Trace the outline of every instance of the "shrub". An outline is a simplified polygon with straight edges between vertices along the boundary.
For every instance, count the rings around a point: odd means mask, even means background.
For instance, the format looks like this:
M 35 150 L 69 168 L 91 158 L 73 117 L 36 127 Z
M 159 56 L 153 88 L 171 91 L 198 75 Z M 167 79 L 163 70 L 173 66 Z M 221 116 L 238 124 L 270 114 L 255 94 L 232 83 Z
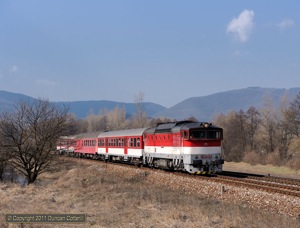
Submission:
M 294 160 L 289 160 L 286 165 L 292 169 L 299 170 L 300 170 L 300 159 L 292 159 Z
M 272 164 L 270 165 L 278 166 L 282 165 L 282 160 L 278 149 L 275 150 L 275 151 L 268 154 L 266 158 L 267 164 Z
M 249 151 L 251 152 L 246 152 L 243 158 L 243 161 L 252 165 L 261 164 L 261 160 L 262 160 L 260 155 L 254 151 Z

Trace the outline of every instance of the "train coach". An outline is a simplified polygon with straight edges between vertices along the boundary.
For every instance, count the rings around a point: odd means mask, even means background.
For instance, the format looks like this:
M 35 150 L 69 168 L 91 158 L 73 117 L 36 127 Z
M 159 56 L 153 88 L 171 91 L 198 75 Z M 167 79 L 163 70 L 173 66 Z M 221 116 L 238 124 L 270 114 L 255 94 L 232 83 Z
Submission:
M 143 165 L 162 169 L 186 171 L 193 174 L 207 174 L 221 172 L 224 161 L 221 156 L 221 142 L 223 138 L 223 129 L 206 122 L 180 121 L 179 122 L 163 123 L 151 128 L 146 128 L 132 129 L 83 134 L 71 137 L 62 137 L 60 141 L 60 147 L 66 153 L 81 157 L 89 157 L 106 161 L 117 161 L 134 164 L 139 166 Z

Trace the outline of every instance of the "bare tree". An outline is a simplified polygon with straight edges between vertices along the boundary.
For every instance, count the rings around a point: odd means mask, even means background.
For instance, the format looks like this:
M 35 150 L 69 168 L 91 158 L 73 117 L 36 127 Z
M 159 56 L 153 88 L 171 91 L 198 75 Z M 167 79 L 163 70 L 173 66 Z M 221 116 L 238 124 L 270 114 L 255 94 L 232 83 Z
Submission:
M 260 121 L 260 114 L 258 110 L 253 106 L 250 106 L 247 111 L 246 113 L 248 121 L 248 125 L 247 136 L 249 143 L 249 150 L 252 151 L 256 149 L 257 149 L 257 147 L 255 141 L 257 132 L 259 127 Z
M 262 138 L 264 143 L 262 143 L 263 146 L 267 153 L 273 152 L 276 148 L 278 146 L 279 122 L 278 112 L 275 107 L 271 98 L 267 97 L 265 100 L 261 113 Z
M 244 127 L 243 125 L 244 123 L 244 119 L 242 122 L 239 118 L 240 115 L 236 112 L 235 111 L 231 111 L 226 115 L 221 114 L 215 117 L 214 122 L 217 125 L 223 128 L 223 132 L 224 138 L 222 143 L 223 153 L 224 158 L 225 157 L 226 161 L 233 161 L 237 162 L 242 160 L 244 152 L 242 136 L 244 134 L 242 131 Z M 244 117 L 244 112 L 240 110 L 240 112 Z
M 13 167 L 26 176 L 28 183 L 32 183 L 35 181 L 39 174 L 47 170 L 53 162 L 55 157 L 53 150 L 55 149 L 58 138 L 62 135 L 67 123 L 68 110 L 66 107 L 62 108 L 58 108 L 53 104 L 48 101 L 39 99 L 33 102 L 20 101 L 15 107 L 14 111 L 10 113 L 7 112 L 0 115 L 0 138 L 2 139 L 0 143 L 0 149 L 7 152 L 10 160 L 9 161 Z
M 4 170 L 8 163 L 9 158 L 8 153 L 3 149 L 5 148 L 0 148 L 0 178 L 1 182 L 3 180 L 2 178 Z M 0 140 L 2 141 L 1 138 Z
M 125 109 L 121 109 L 117 107 L 114 110 L 108 113 L 107 114 L 107 130 L 116 130 L 125 129 L 127 125 L 126 117 L 126 113 Z
M 295 99 L 291 103 L 290 109 L 290 113 L 291 117 L 290 120 L 294 126 L 293 130 L 292 128 L 292 133 L 298 137 L 300 133 L 300 91 L 299 93 Z
M 106 116 L 102 116 L 99 114 L 97 115 L 93 114 L 89 114 L 85 119 L 87 120 L 88 126 L 88 131 L 86 132 L 94 132 L 98 131 L 105 130 L 106 126 Z
M 136 111 L 136 115 L 133 119 L 133 127 L 139 128 L 142 127 L 146 127 L 147 125 L 147 115 L 144 108 L 144 102 L 143 104 L 144 98 L 144 93 L 140 92 L 135 96 Z

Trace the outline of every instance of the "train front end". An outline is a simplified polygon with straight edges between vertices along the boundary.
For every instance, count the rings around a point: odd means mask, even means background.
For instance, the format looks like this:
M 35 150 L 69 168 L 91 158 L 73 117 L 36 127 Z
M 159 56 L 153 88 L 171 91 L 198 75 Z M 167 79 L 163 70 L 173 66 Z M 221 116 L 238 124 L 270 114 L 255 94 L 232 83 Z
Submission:
M 204 122 L 196 122 L 194 123 L 190 123 L 182 126 L 181 130 L 180 130 L 182 138 L 183 154 L 183 161 L 185 170 L 190 173 L 195 174 L 211 174 L 215 173 L 222 172 L 222 165 L 225 163 L 221 156 L 221 142 L 223 138 L 223 132 L 222 128 L 215 126 L 210 123 Z

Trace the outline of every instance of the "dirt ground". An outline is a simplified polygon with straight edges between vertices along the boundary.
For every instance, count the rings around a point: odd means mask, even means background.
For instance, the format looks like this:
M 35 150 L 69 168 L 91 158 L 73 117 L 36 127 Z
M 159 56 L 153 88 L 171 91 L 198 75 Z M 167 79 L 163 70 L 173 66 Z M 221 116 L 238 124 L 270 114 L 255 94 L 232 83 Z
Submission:
M 300 219 L 253 208 L 244 203 L 229 202 L 199 194 L 189 193 L 179 188 L 175 190 L 167 185 L 157 185 L 149 181 L 152 174 L 144 172 L 136 171 L 131 167 L 120 167 L 100 162 L 96 163 L 84 160 L 73 160 L 63 159 L 59 167 L 54 172 L 42 174 L 35 183 L 23 187 L 15 183 L 0 183 L 0 227 L 129 227 L 227 227 L 300 227 Z M 5 215 L 10 213 L 27 214 L 86 214 L 86 222 L 82 224 L 74 224 L 70 225 L 65 223 L 59 224 L 17 224 L 5 223 Z M 226 169 L 233 166 L 225 165 Z M 245 168 L 244 172 L 251 172 Z

